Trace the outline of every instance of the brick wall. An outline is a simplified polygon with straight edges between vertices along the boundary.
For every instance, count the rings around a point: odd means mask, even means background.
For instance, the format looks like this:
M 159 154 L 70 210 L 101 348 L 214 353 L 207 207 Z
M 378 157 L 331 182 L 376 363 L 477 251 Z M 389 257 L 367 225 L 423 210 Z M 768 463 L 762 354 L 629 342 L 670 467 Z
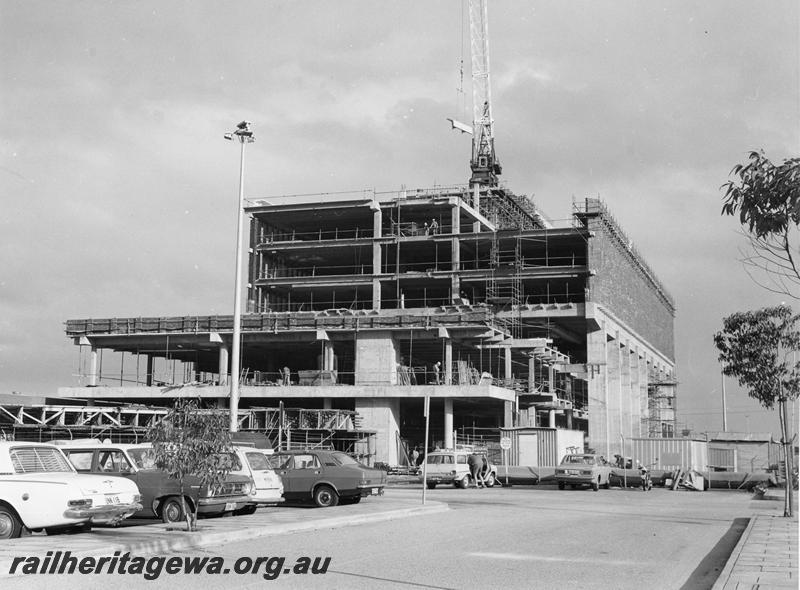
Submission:
M 588 242 L 588 268 L 596 273 L 588 279 L 588 300 L 601 304 L 670 359 L 674 359 L 674 305 L 668 295 L 646 265 L 639 264 L 640 256 L 625 243 L 625 239 L 612 220 L 604 219 L 603 214 L 587 219 L 589 229 L 595 233 Z

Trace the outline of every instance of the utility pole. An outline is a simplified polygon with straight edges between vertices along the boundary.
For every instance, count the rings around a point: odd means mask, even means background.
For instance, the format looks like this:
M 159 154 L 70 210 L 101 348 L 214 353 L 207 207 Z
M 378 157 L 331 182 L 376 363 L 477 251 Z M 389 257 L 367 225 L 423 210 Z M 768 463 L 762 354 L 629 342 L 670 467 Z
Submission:
M 727 432 L 727 423 L 726 400 L 726 394 L 724 373 L 721 372 L 722 392 L 722 428 L 723 432 Z
M 232 141 L 235 136 L 240 142 L 241 148 L 240 157 L 239 190 L 237 209 L 236 262 L 232 344 L 231 363 L 230 412 L 230 432 L 238 432 L 238 419 L 240 362 L 241 302 L 242 248 L 243 211 L 244 198 L 243 194 L 244 172 L 244 162 L 245 144 L 255 142 L 255 137 L 250 129 L 251 123 L 247 121 L 243 121 L 237 125 L 237 129 L 224 135 L 225 139 Z

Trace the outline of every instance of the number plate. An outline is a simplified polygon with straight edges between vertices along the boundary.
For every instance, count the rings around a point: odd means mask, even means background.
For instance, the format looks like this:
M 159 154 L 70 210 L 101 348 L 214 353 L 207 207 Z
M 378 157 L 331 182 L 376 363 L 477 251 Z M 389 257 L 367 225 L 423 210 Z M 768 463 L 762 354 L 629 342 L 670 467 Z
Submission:
M 225 511 L 231 511 L 236 509 L 236 503 L 234 502 L 227 502 L 225 505 Z
M 379 488 L 371 488 L 371 494 L 374 495 L 378 495 L 379 493 Z
M 120 503 L 119 496 L 115 495 L 106 495 L 105 498 L 106 504 L 111 505 Z
M 568 469 L 567 468 L 566 473 L 574 475 L 579 474 L 580 474 L 580 470 L 574 469 Z

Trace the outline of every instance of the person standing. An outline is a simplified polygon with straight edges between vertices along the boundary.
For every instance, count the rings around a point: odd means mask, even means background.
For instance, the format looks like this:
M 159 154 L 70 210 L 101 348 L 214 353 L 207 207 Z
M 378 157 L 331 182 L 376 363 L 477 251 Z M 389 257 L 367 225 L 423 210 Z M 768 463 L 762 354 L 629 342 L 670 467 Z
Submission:
M 472 453 L 468 457 L 468 464 L 472 478 L 475 483 L 476 488 L 482 487 L 483 483 L 483 479 L 481 473 L 483 466 L 483 461 L 480 455 Z
M 415 447 L 411 454 L 412 460 L 412 466 L 416 467 L 419 459 L 420 454 L 418 448 L 419 447 Z

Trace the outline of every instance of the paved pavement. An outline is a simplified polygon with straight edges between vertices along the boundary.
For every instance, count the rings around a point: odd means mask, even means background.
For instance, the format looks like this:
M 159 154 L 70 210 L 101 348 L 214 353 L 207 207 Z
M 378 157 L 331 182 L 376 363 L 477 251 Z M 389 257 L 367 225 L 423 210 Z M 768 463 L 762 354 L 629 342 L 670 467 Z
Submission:
M 384 497 L 366 499 L 356 505 L 345 505 L 330 509 L 302 507 L 261 508 L 253 515 L 224 518 L 202 519 L 198 522 L 198 531 L 191 533 L 185 531 L 185 525 L 167 525 L 162 523 L 114 528 L 94 528 L 91 533 L 54 537 L 41 534 L 35 534 L 0 543 L 0 579 L 8 576 L 12 558 L 22 556 L 44 556 L 48 551 L 69 550 L 73 556 L 85 556 L 110 555 L 116 551 L 139 555 L 166 554 L 183 550 L 219 546 L 229 543 L 274 535 L 379 522 L 446 511 L 450 509 L 445 503 L 429 501 L 423 506 L 419 501 L 397 500 Z
M 769 490 L 763 501 L 759 501 L 756 511 L 727 562 L 712 590 L 757 590 L 790 588 L 797 590 L 800 586 L 800 578 L 798 578 L 798 518 L 796 514 L 793 518 L 783 517 L 783 494 L 781 490 Z
M 7 577 L 12 557 L 24 555 L 38 555 L 67 546 L 73 555 L 109 555 L 116 551 L 140 555 L 168 553 L 187 549 L 211 547 L 244 540 L 294 532 L 334 528 L 385 521 L 449 510 L 448 504 L 429 500 L 424 507 L 416 500 L 385 498 L 368 498 L 358 505 L 340 506 L 334 509 L 288 508 L 261 509 L 254 515 L 231 518 L 205 519 L 200 521 L 198 533 L 186 533 L 174 525 L 156 524 L 118 528 L 95 528 L 92 533 L 66 537 L 54 546 L 54 538 L 35 534 L 0 544 L 0 578 Z M 712 590 L 742 590 L 798 588 L 798 518 L 783 518 L 782 491 L 770 490 L 764 500 L 752 501 L 753 515 Z

